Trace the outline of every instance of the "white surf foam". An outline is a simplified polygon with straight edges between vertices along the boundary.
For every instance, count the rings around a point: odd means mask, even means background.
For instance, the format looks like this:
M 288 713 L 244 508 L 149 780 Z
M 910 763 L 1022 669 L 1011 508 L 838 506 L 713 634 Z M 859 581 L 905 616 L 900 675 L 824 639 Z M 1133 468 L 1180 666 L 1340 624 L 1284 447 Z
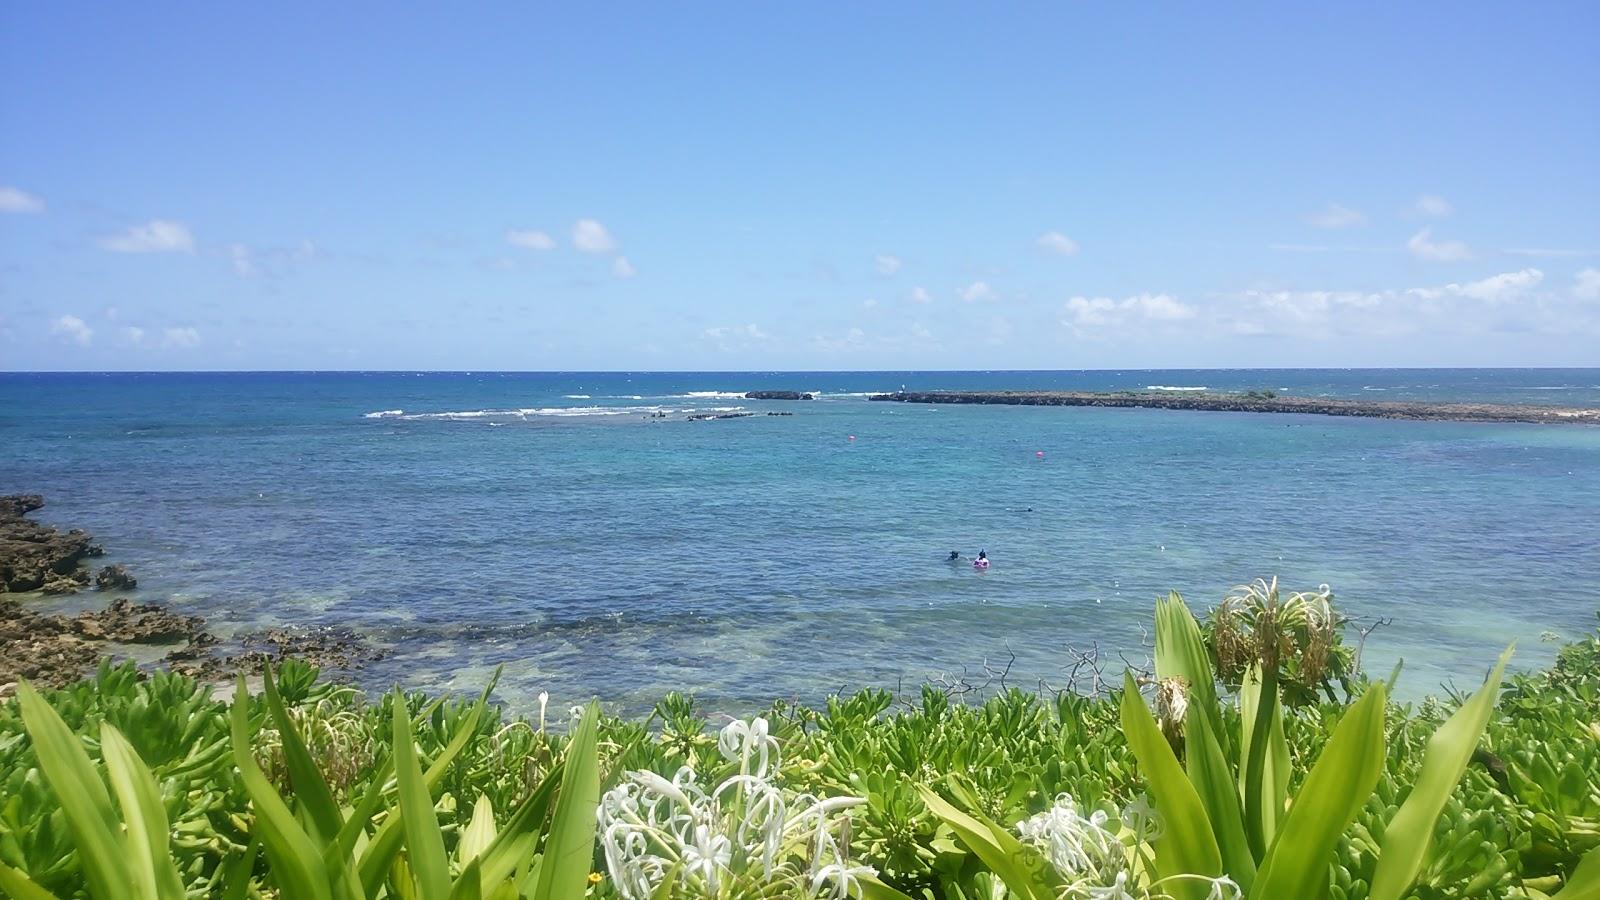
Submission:
M 370 412 L 364 414 L 363 418 L 390 418 L 401 417 L 403 414 L 403 410 L 397 409 L 392 410 L 386 410 Z
M 1181 386 L 1159 385 L 1147 385 L 1145 390 L 1176 392 L 1200 392 L 1209 390 L 1208 386 Z
M 691 399 L 744 399 L 746 392 L 706 391 L 693 391 L 674 396 Z

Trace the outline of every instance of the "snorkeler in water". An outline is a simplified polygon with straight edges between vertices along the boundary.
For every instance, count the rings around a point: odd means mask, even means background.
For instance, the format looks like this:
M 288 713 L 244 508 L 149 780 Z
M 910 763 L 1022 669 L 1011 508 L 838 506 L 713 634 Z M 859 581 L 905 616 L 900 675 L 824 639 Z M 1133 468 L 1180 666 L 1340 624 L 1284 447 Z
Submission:
M 982 570 L 989 568 L 990 563 L 984 550 L 980 550 L 979 554 L 973 562 L 974 568 Z
M 947 562 L 953 562 L 961 560 L 961 553 L 957 550 L 951 550 L 948 557 L 946 559 Z

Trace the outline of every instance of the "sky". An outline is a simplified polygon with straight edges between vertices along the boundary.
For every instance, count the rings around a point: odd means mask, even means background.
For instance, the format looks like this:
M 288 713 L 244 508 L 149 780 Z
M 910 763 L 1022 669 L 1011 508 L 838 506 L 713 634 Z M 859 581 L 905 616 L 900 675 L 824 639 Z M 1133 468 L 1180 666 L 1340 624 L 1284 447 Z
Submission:
M 1097 4 L 489 4 L 413 9 L 404 4 L 62 4 L 0 4 L 0 370 L 410 369 L 497 370 L 1047 369 L 1196 367 L 1600 365 L 1600 3 Z

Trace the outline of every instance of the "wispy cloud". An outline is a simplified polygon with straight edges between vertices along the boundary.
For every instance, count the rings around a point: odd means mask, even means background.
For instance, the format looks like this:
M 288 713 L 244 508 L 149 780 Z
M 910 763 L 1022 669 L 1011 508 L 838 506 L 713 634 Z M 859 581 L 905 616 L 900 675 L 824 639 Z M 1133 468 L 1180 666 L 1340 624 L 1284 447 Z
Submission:
M 1583 301 L 1600 301 L 1600 270 L 1593 268 L 1587 268 L 1576 273 L 1572 290 L 1572 295 Z
M 259 275 L 260 271 L 255 262 L 253 251 L 247 245 L 240 243 L 233 243 L 228 250 L 230 265 L 236 275 L 242 278 L 253 278 Z
M 163 330 L 162 346 L 167 348 L 186 349 L 197 347 L 201 344 L 201 335 L 194 327 L 170 327 Z
M 1077 255 L 1080 251 L 1080 245 L 1073 239 L 1057 231 L 1049 231 L 1039 236 L 1036 240 L 1036 246 L 1040 249 L 1051 254 L 1068 257 Z
M 911 302 L 919 304 L 927 304 L 931 303 L 933 298 L 928 290 L 923 287 L 919 286 L 913 288 L 907 297 Z
M 719 351 L 730 352 L 746 349 L 770 340 L 770 335 L 753 322 L 745 325 L 712 327 L 704 330 L 701 335 L 702 339 L 715 345 Z
M 903 266 L 903 260 L 896 256 L 890 255 L 877 255 L 874 261 L 875 269 L 880 275 L 891 276 L 899 272 Z
M 46 206 L 44 200 L 39 197 L 12 186 L 0 186 L 0 213 L 29 214 L 35 214 L 44 213 Z
M 1329 203 L 1327 207 L 1319 211 L 1309 214 L 1305 218 L 1306 222 L 1315 227 L 1327 229 L 1338 229 L 1354 227 L 1366 224 L 1367 220 L 1365 214 L 1337 203 Z
M 555 249 L 557 242 L 547 233 L 540 230 L 512 230 L 507 232 L 505 240 L 511 245 L 525 249 L 537 251 L 549 251 Z
M 1432 218 L 1443 218 L 1452 215 L 1455 210 L 1453 204 L 1441 196 L 1430 194 L 1425 194 L 1418 197 L 1409 211 L 1414 215 Z
M 1431 227 L 1424 227 L 1408 240 L 1407 247 L 1413 256 L 1422 260 L 1436 262 L 1452 262 L 1468 260 L 1473 257 L 1466 243 L 1452 240 L 1435 241 L 1432 237 Z
M 614 276 L 619 279 L 632 279 L 637 273 L 636 267 L 625 257 L 619 256 L 613 261 L 612 268 Z
M 67 340 L 82 346 L 90 346 L 93 336 L 93 329 L 81 318 L 75 315 L 67 314 L 54 319 L 50 324 L 51 333 L 62 337 Z
M 188 227 L 181 222 L 157 219 L 141 225 L 133 226 L 121 233 L 103 238 L 99 242 L 101 247 L 112 252 L 125 253 L 194 252 L 195 241 Z
M 595 254 L 613 253 L 618 247 L 618 243 L 606 227 L 595 219 L 586 218 L 578 220 L 574 225 L 572 232 L 572 241 L 575 248 L 581 252 Z
M 991 302 L 999 298 L 996 292 L 985 281 L 976 281 L 962 290 L 960 295 L 962 300 L 969 303 L 978 302 Z
M 1195 318 L 1197 310 L 1170 295 L 1145 293 L 1121 298 L 1074 296 L 1066 301 L 1063 307 L 1063 323 L 1081 333 L 1088 330 L 1185 321 Z
M 1595 256 L 1600 256 L 1600 251 L 1592 250 L 1552 248 L 1507 248 L 1501 251 L 1509 255 L 1523 256 L 1539 258 L 1577 258 Z

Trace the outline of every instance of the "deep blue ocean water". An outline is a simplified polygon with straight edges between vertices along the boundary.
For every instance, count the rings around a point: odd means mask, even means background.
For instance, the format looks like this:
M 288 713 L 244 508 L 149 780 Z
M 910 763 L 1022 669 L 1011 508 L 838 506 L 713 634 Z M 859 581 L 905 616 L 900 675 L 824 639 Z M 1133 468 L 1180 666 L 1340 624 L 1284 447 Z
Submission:
M 140 578 L 140 594 L 203 615 L 222 633 L 280 623 L 348 623 L 394 651 L 360 675 L 368 684 L 473 690 L 496 664 L 507 666 L 500 695 L 517 704 L 546 689 L 559 706 L 594 696 L 633 711 L 673 688 L 731 708 L 870 685 L 910 687 L 931 676 L 1009 665 L 1008 685 L 1061 684 L 1068 645 L 1139 657 L 1153 597 L 1172 589 L 1207 608 L 1233 584 L 1276 573 L 1289 588 L 1331 584 L 1346 614 L 1393 620 L 1366 643 L 1367 668 L 1383 672 L 1404 656 L 1403 692 L 1415 697 L 1449 680 L 1472 685 L 1507 640 L 1520 640 L 1519 664 L 1547 663 L 1554 646 L 1540 635 L 1577 636 L 1593 626 L 1600 603 L 1600 429 L 1176 411 L 934 406 L 866 402 L 865 392 L 899 389 L 1271 389 L 1293 395 L 1600 405 L 1600 369 L 1546 370 L 1244 370 L 1102 372 L 573 374 L 430 373 L 0 374 L 0 492 L 44 492 L 43 521 L 89 529 Z M 814 402 L 751 402 L 734 395 L 759 387 L 821 392 Z M 793 412 L 790 416 L 693 422 L 688 411 Z M 993 557 L 987 573 L 942 561 L 950 549 Z

